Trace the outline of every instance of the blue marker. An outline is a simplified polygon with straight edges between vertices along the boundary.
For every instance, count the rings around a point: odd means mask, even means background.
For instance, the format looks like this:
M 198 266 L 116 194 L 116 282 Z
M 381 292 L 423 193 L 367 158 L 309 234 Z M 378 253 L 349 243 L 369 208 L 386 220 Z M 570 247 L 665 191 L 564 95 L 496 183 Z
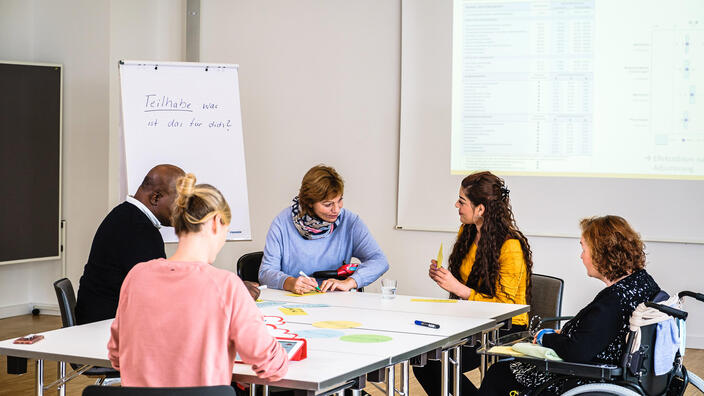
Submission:
M 415 320 L 415 324 L 421 326 L 427 327 L 435 329 L 439 329 L 441 325 L 437 324 L 431 323 L 418 320 Z

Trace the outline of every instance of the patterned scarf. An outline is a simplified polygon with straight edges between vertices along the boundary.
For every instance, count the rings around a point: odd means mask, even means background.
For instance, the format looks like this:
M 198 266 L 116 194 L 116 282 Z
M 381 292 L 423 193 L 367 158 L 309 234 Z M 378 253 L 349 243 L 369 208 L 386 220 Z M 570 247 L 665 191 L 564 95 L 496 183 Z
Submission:
M 341 213 L 333 224 L 316 217 L 310 216 L 301 212 L 300 208 L 299 197 L 295 196 L 291 208 L 293 222 L 296 228 L 302 237 L 309 240 L 325 238 L 332 233 L 335 228 L 339 225 L 341 218 Z

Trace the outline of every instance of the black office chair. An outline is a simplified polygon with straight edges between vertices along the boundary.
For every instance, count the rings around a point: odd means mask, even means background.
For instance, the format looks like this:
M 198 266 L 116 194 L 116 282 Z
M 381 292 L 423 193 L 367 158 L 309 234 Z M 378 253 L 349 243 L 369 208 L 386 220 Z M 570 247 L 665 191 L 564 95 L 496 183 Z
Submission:
M 75 308 L 76 302 L 75 293 L 70 280 L 67 278 L 63 278 L 53 283 L 57 298 L 61 316 L 63 327 L 71 327 L 76 325 L 75 312 Z M 84 375 L 97 378 L 96 384 L 101 385 L 107 385 L 119 381 L 120 372 L 112 368 L 98 367 L 92 367 L 82 373 Z M 71 363 L 71 367 L 75 370 L 79 369 L 81 365 Z M 114 379 L 114 381 L 105 381 L 108 379 Z
M 246 253 L 239 258 L 236 265 L 237 271 L 237 275 L 244 281 L 259 282 L 258 275 L 259 270 L 263 257 L 263 251 L 258 251 L 256 252 Z
M 530 321 L 530 325 L 537 326 L 537 328 L 549 328 L 560 329 L 560 321 L 571 319 L 571 317 L 561 317 L 561 311 L 564 282 L 562 279 L 546 275 L 536 274 L 532 274 L 531 279 L 531 298 L 529 315 Z M 537 316 L 539 319 L 538 323 L 532 319 Z
M 82 396 L 235 396 L 235 390 L 230 386 L 221 385 L 219 386 L 185 387 L 175 388 L 158 388 L 136 387 L 112 387 L 90 386 L 86 387 L 83 391 Z

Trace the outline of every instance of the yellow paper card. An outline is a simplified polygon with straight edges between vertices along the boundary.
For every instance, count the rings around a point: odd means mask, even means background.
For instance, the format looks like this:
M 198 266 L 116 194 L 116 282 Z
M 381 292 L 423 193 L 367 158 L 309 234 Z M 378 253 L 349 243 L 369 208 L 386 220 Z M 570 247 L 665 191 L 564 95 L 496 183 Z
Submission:
M 348 321 L 320 321 L 312 323 L 312 326 L 319 328 L 336 329 L 342 329 L 360 327 L 362 324 L 358 322 Z
M 300 297 L 313 295 L 324 294 L 324 293 L 316 291 L 312 291 L 305 293 L 301 294 L 291 293 L 287 293 L 286 296 Z
M 437 268 L 438 268 L 442 267 L 443 259 L 443 245 L 441 242 L 437 257 L 436 262 L 437 260 Z
M 414 298 L 410 301 L 417 302 L 422 302 L 441 303 L 457 303 L 458 301 L 459 300 L 449 299 L 430 299 Z
M 283 313 L 287 315 L 307 315 L 307 314 L 303 309 L 299 308 L 294 308 L 280 307 L 279 310 Z

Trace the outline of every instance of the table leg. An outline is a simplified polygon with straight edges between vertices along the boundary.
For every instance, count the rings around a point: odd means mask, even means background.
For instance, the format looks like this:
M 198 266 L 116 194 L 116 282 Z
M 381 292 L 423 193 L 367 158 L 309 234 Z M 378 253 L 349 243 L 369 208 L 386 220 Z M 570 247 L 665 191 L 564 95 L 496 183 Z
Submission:
M 441 396 L 448 396 L 449 391 L 448 386 L 449 380 L 448 376 L 449 372 L 449 354 L 448 350 L 442 350 L 441 355 Z
M 395 396 L 395 365 L 391 365 L 386 368 L 387 372 L 387 396 Z
M 461 350 L 462 346 L 457 346 L 453 348 L 454 354 L 454 371 L 453 392 L 453 396 L 461 396 L 460 390 L 461 376 L 462 375 L 461 368 Z
M 492 331 L 492 339 L 493 345 L 496 345 L 496 343 L 499 338 L 499 329 L 497 328 Z M 491 364 L 493 364 L 497 362 L 498 358 L 498 356 L 492 356 L 491 359 Z
M 269 396 L 269 389 L 268 385 L 262 385 L 262 396 Z
M 37 359 L 36 362 L 35 378 L 36 396 L 43 396 L 44 390 L 43 388 L 44 384 L 44 361 L 41 359 Z
M 256 385 L 254 384 L 250 384 L 249 391 L 249 395 L 252 396 L 256 396 Z
M 487 355 L 483 354 L 480 357 L 480 380 L 483 380 L 487 367 Z M 488 337 L 486 333 L 482 333 L 482 336 L 481 345 L 485 347 L 489 344 L 487 344 Z
M 66 375 L 66 362 L 60 361 L 57 366 L 57 378 L 61 379 L 65 377 Z M 58 388 L 58 396 L 66 396 L 66 383 L 62 383 Z
M 409 365 L 410 367 L 409 361 L 405 361 L 401 363 L 401 388 L 402 396 L 408 396 L 409 394 L 409 382 L 410 378 L 409 373 Z

